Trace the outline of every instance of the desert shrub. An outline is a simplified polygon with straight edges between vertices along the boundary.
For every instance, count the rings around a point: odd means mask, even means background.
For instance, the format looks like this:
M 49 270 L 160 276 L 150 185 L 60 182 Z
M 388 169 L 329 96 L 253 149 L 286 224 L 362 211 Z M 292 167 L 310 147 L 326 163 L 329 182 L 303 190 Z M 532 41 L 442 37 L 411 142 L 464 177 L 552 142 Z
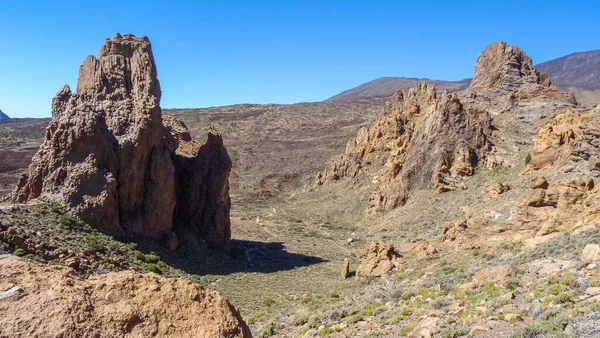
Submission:
M 159 257 L 157 255 L 153 254 L 147 254 L 145 255 L 144 256 L 144 261 L 147 263 L 157 263 L 159 261 Z
M 319 331 L 318 334 L 321 337 L 328 337 L 335 331 L 332 328 L 328 327 L 326 327 Z
M 431 306 L 434 310 L 438 310 L 449 305 L 450 305 L 450 300 L 445 296 L 441 296 L 437 298 L 432 302 Z
M 163 273 L 169 272 L 170 268 L 164 261 L 160 260 L 156 263 L 158 269 Z
M 531 161 L 532 158 L 531 153 L 527 153 L 526 157 L 525 158 L 525 165 L 528 165 Z
M 541 337 L 566 338 L 570 336 L 564 332 L 564 330 L 571 320 L 567 314 L 563 313 L 556 309 L 552 309 L 544 312 L 534 321 L 527 326 L 519 328 L 511 333 L 510 338 L 520 338 Z
M 466 328 L 462 327 L 454 327 L 456 328 L 451 328 L 444 330 L 441 334 L 442 338 L 456 338 L 466 336 L 471 332 Z
M 299 310 L 295 315 L 292 321 L 293 324 L 297 326 L 303 325 L 307 323 L 309 319 L 310 315 L 310 314 L 308 311 L 304 310 Z
M 23 249 L 19 248 L 18 248 L 13 251 L 13 255 L 16 256 L 21 257 L 26 255 L 26 253 Z
M 257 338 L 265 338 L 273 336 L 276 332 L 277 322 L 273 321 L 275 320 L 270 320 L 270 321 L 263 325 L 263 326 L 260 330 L 257 336 Z
M 149 263 L 145 265 L 147 271 L 158 273 L 160 273 L 162 272 L 157 265 L 158 264 L 151 263 Z
M 275 304 L 275 301 L 272 299 L 268 298 L 263 300 L 263 304 L 268 307 L 269 307 Z
M 513 277 L 511 278 L 510 278 L 506 281 L 505 286 L 508 290 L 513 291 L 517 289 L 520 285 L 520 283 L 519 279 Z
M 571 292 L 565 291 L 563 292 L 562 292 L 556 296 L 556 302 L 561 304 L 573 302 L 574 300 L 574 296 Z
M 561 284 L 553 284 L 549 286 L 547 290 L 548 294 L 553 295 L 558 295 L 563 292 L 567 290 L 566 289 L 565 285 Z
M 411 323 L 402 326 L 399 331 L 399 334 L 403 337 L 407 336 L 407 335 L 415 329 L 418 325 L 418 323 Z
M 141 251 L 137 250 L 133 251 L 134 256 L 139 260 L 144 261 L 144 255 Z
M 88 246 L 92 249 L 97 251 L 101 251 L 103 250 L 103 246 L 102 245 L 98 239 L 96 235 L 92 234 L 86 234 L 86 241 Z

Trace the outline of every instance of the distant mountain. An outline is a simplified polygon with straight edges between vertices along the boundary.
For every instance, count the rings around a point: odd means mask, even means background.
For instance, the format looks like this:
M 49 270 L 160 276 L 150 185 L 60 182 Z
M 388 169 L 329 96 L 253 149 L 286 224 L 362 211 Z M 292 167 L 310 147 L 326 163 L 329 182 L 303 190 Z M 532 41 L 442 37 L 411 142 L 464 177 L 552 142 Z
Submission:
M 535 66 L 539 71 L 545 72 L 550 76 L 552 83 L 564 90 L 573 92 L 581 104 L 588 106 L 593 106 L 600 103 L 600 49 L 591 51 L 575 53 L 539 64 Z M 435 80 L 416 78 L 392 77 L 382 77 L 358 86 L 331 97 L 325 102 L 348 101 L 375 103 L 384 103 L 397 89 L 413 87 L 419 81 L 424 81 L 435 84 L 438 91 L 446 89 L 453 91 L 464 90 L 469 86 L 471 79 L 456 81 Z
M 0 110 L 0 119 L 7 119 L 10 117 L 4 113 Z
M 346 101 L 350 101 L 372 103 L 384 103 L 397 89 L 404 88 L 409 88 L 422 81 L 429 83 L 435 84 L 438 91 L 442 91 L 446 89 L 453 91 L 465 90 L 469 86 L 471 78 L 458 81 L 452 81 L 434 80 L 422 78 L 387 77 L 382 77 L 345 91 L 326 100 L 326 102 Z
M 590 106 L 600 103 L 600 50 L 592 50 L 594 51 L 580 52 L 575 53 L 539 64 L 535 66 L 538 70 L 548 73 L 553 83 L 564 90 L 574 92 L 579 102 L 585 105 Z
M 553 83 L 561 88 L 566 89 L 572 87 L 588 90 L 600 90 L 600 49 L 592 51 L 573 53 L 569 55 L 545 62 L 539 64 L 535 66 L 539 71 L 545 72 L 550 76 Z

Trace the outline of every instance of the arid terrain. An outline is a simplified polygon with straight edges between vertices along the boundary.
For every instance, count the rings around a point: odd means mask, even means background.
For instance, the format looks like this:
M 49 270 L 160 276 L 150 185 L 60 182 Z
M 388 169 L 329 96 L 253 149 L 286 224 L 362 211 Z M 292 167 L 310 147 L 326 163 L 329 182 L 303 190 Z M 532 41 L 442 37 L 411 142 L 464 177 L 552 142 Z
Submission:
M 456 82 L 380 79 L 321 102 L 286 105 L 240 105 L 194 109 L 164 109 L 139 103 L 156 100 L 156 72 L 150 61 L 133 84 L 140 90 L 134 93 L 118 76 L 106 78 L 84 66 L 93 61 L 110 68 L 121 63 L 110 61 L 119 57 L 132 63 L 152 58 L 146 39 L 126 36 L 107 42 L 95 60 L 86 59 L 76 93 L 61 90 L 53 103 L 54 119 L 9 119 L 0 121 L 0 194 L 8 196 L 0 207 L 0 297 L 0 314 L 16 311 L 4 317 L 0 337 L 58 334 L 75 317 L 71 337 L 96 327 L 102 335 L 150 336 L 303 337 L 598 337 L 600 324 L 600 138 L 600 108 L 578 102 L 580 97 L 553 85 L 554 78 L 539 71 L 524 51 L 504 43 L 493 43 L 479 56 L 472 79 Z M 119 187 L 126 185 L 129 158 L 145 170 L 133 171 L 144 190 L 171 197 L 157 203 L 148 192 L 140 205 L 158 205 L 174 215 L 161 224 L 157 213 L 139 223 L 122 218 L 137 211 L 127 199 L 137 187 L 112 190 L 113 177 Z M 82 172 L 104 177 L 98 193 L 81 188 Z M 162 125 L 144 129 L 126 114 L 161 116 Z M 80 100 L 94 105 L 100 113 L 83 124 Z M 135 136 L 149 154 L 161 160 L 137 155 L 128 144 Z M 232 161 L 228 185 L 219 178 L 228 168 L 219 137 Z M 42 297 L 51 290 L 62 297 L 56 309 Z M 170 299 L 164 307 L 184 311 L 182 316 L 160 313 L 161 299 Z M 119 229 L 106 229 L 107 220 L 94 210 L 119 219 Z M 77 305 L 72 316 L 48 317 L 70 307 L 67 298 Z M 33 319 L 23 310 L 34 306 L 45 311 Z M 107 100 L 101 82 L 118 89 Z M 121 51 L 130 44 L 137 47 L 135 57 Z M 171 166 L 176 178 L 174 183 L 163 168 Z M 199 325 L 193 325 L 186 316 L 197 316 Z M 40 325 L 18 326 L 21 321 Z M 151 173 L 140 180 L 139 172 Z M 27 179 L 18 179 L 27 170 Z

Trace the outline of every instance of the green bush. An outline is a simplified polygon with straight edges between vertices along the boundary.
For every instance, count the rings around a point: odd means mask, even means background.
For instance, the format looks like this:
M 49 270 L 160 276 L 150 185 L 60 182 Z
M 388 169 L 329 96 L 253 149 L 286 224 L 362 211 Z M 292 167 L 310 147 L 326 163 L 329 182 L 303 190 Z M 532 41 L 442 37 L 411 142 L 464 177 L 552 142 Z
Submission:
M 268 298 L 263 300 L 263 304 L 268 307 L 269 307 L 275 304 L 275 301 L 271 299 Z
M 441 334 L 442 338 L 456 338 L 466 336 L 471 332 L 466 328 L 460 327 L 457 328 L 451 328 L 444 330 Z
M 144 261 L 144 255 L 141 251 L 137 250 L 136 249 L 133 253 L 135 257 L 139 260 Z
M 556 296 L 556 302 L 560 304 L 568 303 L 570 302 L 574 302 L 575 297 L 574 296 L 573 294 L 567 291 L 563 291 L 565 292 L 562 292 Z
M 160 274 L 162 272 L 157 265 L 158 264 L 151 263 L 149 263 L 145 265 L 147 271 L 158 273 Z
M 147 254 L 145 255 L 144 256 L 144 261 L 147 263 L 157 263 L 159 261 L 159 257 L 157 255 L 153 254 Z
M 553 284 L 549 286 L 547 290 L 548 294 L 553 295 L 558 295 L 563 292 L 566 291 L 566 286 L 562 284 Z
M 531 155 L 531 153 L 527 153 L 526 157 L 525 158 L 525 165 L 528 165 L 530 162 L 532 158 Z
M 551 309 L 544 312 L 533 322 L 527 326 L 519 328 L 511 333 L 510 338 L 522 338 L 539 337 L 566 338 L 570 336 L 564 332 L 564 330 L 571 320 L 569 316 L 555 309 Z
M 92 234 L 86 234 L 86 241 L 88 246 L 92 249 L 97 251 L 101 251 L 103 250 L 103 246 L 102 245 L 99 241 L 96 235 Z
M 304 310 L 301 310 L 297 312 L 293 319 L 292 324 L 298 326 L 303 325 L 307 323 L 310 317 L 310 315 L 308 311 Z
M 21 257 L 26 255 L 26 253 L 23 249 L 19 248 L 18 248 L 13 251 L 13 255 L 16 256 Z
M 274 335 L 276 332 L 277 323 L 273 320 L 272 320 L 263 325 L 263 326 L 260 330 L 257 336 L 257 338 L 266 338 Z

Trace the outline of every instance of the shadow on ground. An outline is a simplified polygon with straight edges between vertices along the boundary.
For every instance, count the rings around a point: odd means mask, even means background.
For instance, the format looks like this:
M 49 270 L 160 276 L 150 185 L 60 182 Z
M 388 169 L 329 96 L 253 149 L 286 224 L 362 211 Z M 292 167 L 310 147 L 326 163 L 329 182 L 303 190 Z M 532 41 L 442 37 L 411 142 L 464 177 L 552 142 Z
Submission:
M 327 260 L 320 257 L 288 252 L 283 242 L 266 242 L 232 239 L 232 248 L 229 254 L 210 249 L 201 241 L 191 241 L 187 239 L 175 252 L 170 252 L 156 242 L 144 241 L 136 241 L 139 249 L 145 253 L 154 252 L 158 254 L 162 260 L 172 267 L 182 270 L 189 274 L 204 275 L 226 275 L 234 273 L 247 272 L 270 273 L 281 271 L 285 271 L 326 262 Z

